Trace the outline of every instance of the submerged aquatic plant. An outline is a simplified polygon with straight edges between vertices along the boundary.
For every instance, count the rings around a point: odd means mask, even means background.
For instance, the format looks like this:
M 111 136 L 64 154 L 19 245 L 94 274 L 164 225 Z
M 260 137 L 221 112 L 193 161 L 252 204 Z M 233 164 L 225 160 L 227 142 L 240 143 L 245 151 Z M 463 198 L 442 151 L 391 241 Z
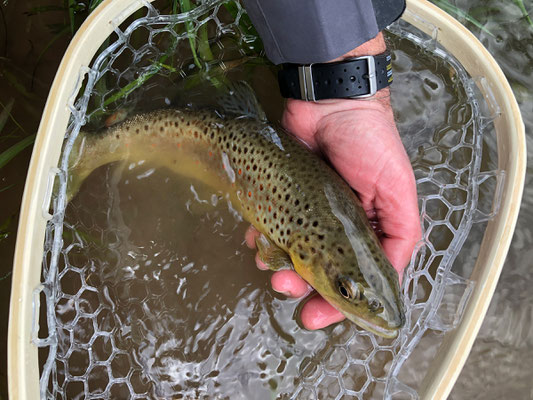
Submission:
M 531 27 L 533 27 L 533 21 L 530 16 L 529 13 L 525 7 L 523 0 L 514 0 L 514 3 L 518 6 L 521 11 L 523 16 Z
M 4 166 L 21 152 L 27 147 L 33 144 L 36 134 L 25 137 L 15 144 L 0 153 L 0 168 L 4 167 Z M 14 104 L 14 99 L 12 99 L 4 106 L 1 102 L 0 104 L 3 108 L 0 114 L 0 134 L 2 134 L 5 126 L 9 118 L 14 119 L 11 114 L 12 109 Z M 7 190 L 9 187 L 0 188 L 0 192 Z M 2 137 L 12 137 L 12 134 L 8 134 L 6 135 Z
M 471 23 L 475 26 L 491 36 L 494 37 L 496 36 L 479 21 L 470 14 L 466 12 L 454 5 L 445 0 L 431 0 L 433 3 L 444 11 L 452 15 L 463 19 Z

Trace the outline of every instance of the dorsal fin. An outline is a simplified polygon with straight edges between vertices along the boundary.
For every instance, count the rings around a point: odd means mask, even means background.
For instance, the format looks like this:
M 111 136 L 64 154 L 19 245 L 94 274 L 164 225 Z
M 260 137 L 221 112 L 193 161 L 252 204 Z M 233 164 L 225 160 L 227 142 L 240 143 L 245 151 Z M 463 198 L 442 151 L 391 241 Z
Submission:
M 217 102 L 224 112 L 237 116 L 254 118 L 266 122 L 267 120 L 266 115 L 261 106 L 251 86 L 245 81 L 237 81 L 225 86 L 224 92 L 217 96 Z

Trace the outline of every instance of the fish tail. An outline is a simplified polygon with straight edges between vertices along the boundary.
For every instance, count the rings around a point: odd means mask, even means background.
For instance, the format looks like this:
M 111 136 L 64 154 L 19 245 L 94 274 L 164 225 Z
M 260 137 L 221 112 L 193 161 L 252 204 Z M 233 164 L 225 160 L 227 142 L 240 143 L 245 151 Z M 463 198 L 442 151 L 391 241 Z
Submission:
M 68 203 L 76 195 L 87 178 L 93 171 L 102 166 L 115 161 L 123 160 L 124 156 L 123 152 L 118 150 L 114 151 L 98 151 L 99 143 L 103 139 L 96 137 L 97 135 L 81 131 L 76 139 L 70 152 L 67 175 L 67 185 L 66 194 Z

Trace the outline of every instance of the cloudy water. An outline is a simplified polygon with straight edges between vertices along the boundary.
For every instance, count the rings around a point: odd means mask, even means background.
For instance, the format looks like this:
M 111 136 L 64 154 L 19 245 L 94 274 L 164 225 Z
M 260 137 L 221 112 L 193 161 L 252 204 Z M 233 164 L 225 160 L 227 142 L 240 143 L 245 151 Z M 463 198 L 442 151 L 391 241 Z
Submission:
M 351 358 L 365 359 L 378 343 L 347 323 L 313 333 L 298 326 L 298 302 L 272 292 L 269 283 L 269 272 L 261 272 L 254 267 L 254 253 L 242 243 L 247 224 L 239 219 L 223 194 L 203 185 L 145 164 L 127 165 L 116 164 L 100 168 L 88 179 L 67 211 L 64 260 L 77 267 L 60 275 L 59 284 L 64 295 L 57 304 L 57 318 L 64 326 L 59 332 L 57 380 L 61 386 L 66 373 L 71 381 L 64 389 L 68 398 L 77 398 L 84 392 L 101 393 L 113 375 L 114 383 L 109 392 L 112 398 L 125 398 L 130 393 L 151 396 L 200 397 L 203 392 L 235 398 L 271 399 L 290 392 L 302 380 L 311 382 L 319 376 L 318 360 L 327 359 L 326 369 L 337 370 L 348 361 L 346 353 L 333 346 L 350 340 Z M 510 252 L 488 313 L 469 358 L 451 394 L 451 399 L 533 399 L 533 237 L 533 175 L 528 167 L 523 204 Z M 395 79 L 393 101 L 403 139 L 414 162 L 428 137 L 459 113 L 452 75 L 446 66 L 434 64 L 429 56 L 401 50 L 395 53 Z M 493 36 L 465 22 L 495 57 L 509 79 L 523 113 L 529 147 L 528 160 L 532 162 L 533 102 L 533 30 L 514 1 L 454 1 L 455 5 L 476 17 Z M 30 108 L 8 80 L 0 80 L 4 103 L 12 96 L 16 98 L 13 114 L 28 133 L 35 132 L 46 93 L 68 40 L 58 40 L 37 66 L 39 40 L 12 40 L 37 32 L 19 21 L 29 18 L 22 12 L 8 15 L 8 49 L 3 54 L 2 73 L 13 70 L 37 97 L 27 97 L 40 106 Z M 29 150 L 2 169 L 4 220 L 17 213 L 23 187 L 23 175 L 29 159 Z M 351 364 L 339 381 L 324 379 L 318 393 L 324 398 L 335 397 L 340 382 L 357 390 L 367 386 L 369 398 L 378 398 L 383 392 L 383 384 L 365 380 L 369 370 L 360 364 Z M 421 344 L 425 353 L 406 366 L 414 388 L 424 373 L 439 338 L 429 333 Z M 267 88 L 256 87 L 262 99 L 269 97 L 266 107 L 270 118 L 279 118 L 275 81 L 271 76 Z M 483 228 L 475 224 L 471 234 L 470 254 L 462 254 L 456 264 L 472 267 Z M 5 259 L 12 260 L 16 217 L 9 225 L 10 234 L 0 249 Z M 369 371 L 381 377 L 390 359 L 389 353 Z M 0 275 L 4 295 L 9 294 L 9 261 Z M 1 370 L 0 396 L 6 396 L 6 372 Z M 32 19 L 33 26 L 42 30 L 43 20 Z M 7 309 L 7 297 L 2 299 L 2 313 Z M 525 1 L 526 8 L 532 13 L 532 2 Z M 13 11 L 16 2 L 5 2 Z
M 335 398 L 344 389 L 363 397 L 378 398 L 383 396 L 385 380 L 398 345 L 361 331 L 348 322 L 319 331 L 307 331 L 300 326 L 298 314 L 299 302 L 277 294 L 269 286 L 269 273 L 255 269 L 254 252 L 244 245 L 244 233 L 248 225 L 235 210 L 228 195 L 139 159 L 100 167 L 84 182 L 79 193 L 68 206 L 65 219 L 64 252 L 60 265 L 57 307 L 59 345 L 56 357 L 57 382 L 69 398 L 85 393 L 124 396 L 134 393 L 155 397 L 211 397 L 255 399 L 285 398 L 298 390 L 299 398 Z M 415 169 L 421 173 L 448 160 L 453 167 L 464 168 L 471 163 L 472 151 L 453 151 L 461 136 L 473 141 L 471 129 L 472 110 L 453 68 L 406 40 L 390 36 L 397 82 L 393 102 L 403 140 Z M 425 373 L 412 368 L 413 362 L 417 365 L 428 364 L 441 339 L 430 332 L 406 366 L 402 379 L 416 389 Z M 446 249 L 455 235 L 445 227 L 439 227 L 429 239 L 435 248 Z M 446 219 L 448 208 L 441 203 L 428 204 L 426 213 L 436 219 Z M 433 283 L 420 279 L 417 291 L 420 304 L 428 299 Z M 464 190 L 447 189 L 451 201 L 459 205 L 466 201 Z M 265 68 L 256 91 L 264 94 L 272 77 Z M 436 178 L 454 183 L 456 174 L 444 169 Z M 280 120 L 278 107 L 269 115 L 272 120 Z M 461 222 L 465 211 L 459 208 L 454 218 Z M 159 88 L 155 101 L 165 98 L 164 91 Z M 202 103 L 206 98 L 198 93 L 195 102 Z M 479 234 L 469 242 L 476 243 L 481 239 Z

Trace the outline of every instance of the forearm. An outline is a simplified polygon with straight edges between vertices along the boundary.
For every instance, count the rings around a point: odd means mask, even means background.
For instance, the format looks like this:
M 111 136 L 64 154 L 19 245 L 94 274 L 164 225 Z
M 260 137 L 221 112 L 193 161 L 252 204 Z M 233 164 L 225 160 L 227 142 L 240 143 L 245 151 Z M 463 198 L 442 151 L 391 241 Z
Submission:
M 330 60 L 331 62 L 345 60 L 343 59 L 358 57 L 368 55 L 377 55 L 382 53 L 386 51 L 387 47 L 382 33 L 380 32 L 373 38 L 344 54 L 336 59 Z

